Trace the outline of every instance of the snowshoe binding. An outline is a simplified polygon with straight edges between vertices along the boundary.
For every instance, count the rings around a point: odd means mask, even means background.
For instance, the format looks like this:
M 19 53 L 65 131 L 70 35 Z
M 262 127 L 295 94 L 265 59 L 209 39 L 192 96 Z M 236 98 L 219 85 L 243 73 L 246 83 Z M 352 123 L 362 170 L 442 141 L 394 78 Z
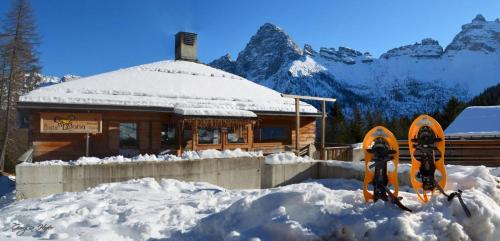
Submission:
M 408 141 L 411 159 L 410 180 L 416 194 L 421 202 L 426 203 L 428 202 L 436 190 L 447 196 L 450 201 L 457 196 L 466 214 L 470 217 L 470 213 L 461 196 L 462 191 L 460 190 L 449 195 L 445 193 L 443 188 L 446 186 L 446 172 L 444 160 L 445 146 L 444 133 L 439 123 L 433 118 L 427 115 L 421 115 L 415 119 L 409 129 Z
M 365 173 L 363 189 L 364 197 L 366 201 L 372 200 L 375 202 L 381 199 L 384 201 L 389 201 L 404 210 L 412 212 L 411 210 L 403 205 L 399 200 L 403 199 L 397 196 L 399 187 L 398 184 L 397 167 L 399 159 L 398 147 L 398 143 L 393 133 L 384 127 L 378 126 L 370 130 L 365 136 L 363 143 L 363 147 L 365 154 Z M 391 170 L 388 169 L 388 162 L 392 162 Z M 369 190 L 370 184 L 373 188 L 373 190 Z M 393 187 L 393 193 L 390 189 L 389 186 Z

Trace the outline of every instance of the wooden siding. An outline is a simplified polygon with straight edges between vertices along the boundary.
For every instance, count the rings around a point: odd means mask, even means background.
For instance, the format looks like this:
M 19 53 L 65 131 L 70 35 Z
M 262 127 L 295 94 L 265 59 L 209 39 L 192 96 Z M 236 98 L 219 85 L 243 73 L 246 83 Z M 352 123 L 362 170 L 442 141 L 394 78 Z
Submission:
M 289 133 L 289 139 L 285 141 L 275 142 L 260 142 L 262 143 L 254 142 L 253 145 L 253 149 L 258 151 L 262 151 L 265 153 L 272 153 L 276 152 L 289 151 L 295 149 L 295 117 L 263 117 L 259 119 L 256 125 L 267 126 L 283 126 L 287 128 Z M 301 123 L 299 132 L 300 136 L 300 146 L 301 148 L 315 142 L 316 132 L 316 118 L 310 117 L 301 117 Z
M 221 132 L 221 143 L 214 145 L 198 145 L 197 127 L 192 126 L 193 136 L 191 141 L 182 141 L 183 130 L 182 126 L 173 116 L 167 113 L 119 112 L 96 112 L 102 114 L 102 133 L 90 135 L 90 156 L 102 157 L 116 155 L 120 153 L 119 137 L 120 133 L 119 127 L 121 123 L 137 123 L 138 145 L 137 152 L 142 154 L 149 153 L 158 153 L 166 149 L 173 150 L 174 155 L 186 150 L 222 149 L 233 149 L 240 148 L 246 151 L 261 151 L 268 153 L 293 149 L 295 141 L 295 117 L 282 117 L 278 116 L 268 117 L 260 117 L 253 123 L 245 123 L 243 131 L 246 139 L 245 143 L 228 143 L 226 131 Z M 56 159 L 71 160 L 85 155 L 85 134 L 56 134 L 40 133 L 40 112 L 32 112 L 32 120 L 30 128 L 30 138 L 34 147 L 33 160 L 38 161 Z M 266 125 L 286 126 L 289 138 L 285 141 L 255 143 L 253 130 L 255 126 L 268 126 Z M 303 147 L 315 142 L 316 132 L 316 119 L 312 117 L 301 117 L 300 142 Z M 160 141 L 162 123 L 176 124 L 176 136 L 179 143 L 173 146 L 162 147 Z
M 138 132 L 139 148 L 140 152 L 146 152 L 146 153 L 151 150 L 150 146 L 151 138 L 150 131 L 151 133 L 150 122 L 146 121 L 140 121 L 138 127 Z

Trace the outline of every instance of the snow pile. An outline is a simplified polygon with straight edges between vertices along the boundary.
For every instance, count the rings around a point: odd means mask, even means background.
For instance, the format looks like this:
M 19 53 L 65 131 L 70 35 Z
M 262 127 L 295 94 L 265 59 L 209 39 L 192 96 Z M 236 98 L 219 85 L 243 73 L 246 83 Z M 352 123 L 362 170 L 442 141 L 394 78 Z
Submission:
M 197 151 L 185 151 L 179 158 L 178 156 L 169 154 L 161 155 L 148 154 L 140 155 L 130 158 L 125 157 L 120 155 L 116 156 L 102 158 L 92 157 L 80 157 L 80 159 L 68 161 L 54 160 L 30 163 L 24 162 L 19 165 L 28 165 L 32 166 L 41 165 L 85 165 L 119 163 L 144 162 L 145 161 L 184 161 L 201 159 L 222 158 L 245 157 L 254 157 L 263 156 L 263 152 L 246 152 L 238 148 L 233 150 L 227 150 L 221 151 L 213 149 Z
M 224 211 L 210 216 L 203 220 L 189 232 L 184 234 L 178 233 L 174 234 L 174 240 L 248 240 L 259 237 L 255 240 L 437 240 L 498 240 L 500 234 L 496 227 L 500 223 L 499 207 L 486 196 L 478 192 L 472 193 L 479 196 L 468 196 L 469 205 L 477 215 L 470 219 L 465 216 L 458 203 L 449 204 L 444 196 L 433 199 L 429 204 L 422 206 L 411 194 L 403 193 L 405 204 L 413 209 L 415 213 L 404 212 L 383 202 L 371 203 L 365 203 L 360 190 L 350 190 L 336 189 L 336 186 L 349 187 L 356 187 L 361 183 L 345 180 L 329 180 L 323 182 L 291 185 L 266 195 L 255 198 L 247 198 L 240 200 Z
M 187 160 L 203 159 L 218 158 L 222 158 L 245 157 L 256 157 L 263 156 L 263 155 L 262 151 L 252 152 L 243 151 L 239 148 L 238 148 L 234 150 L 229 150 L 219 151 L 214 149 L 198 151 L 188 151 L 183 153 L 182 155 L 182 159 Z
M 266 156 L 265 161 L 266 164 L 286 164 L 302 162 L 314 162 L 315 160 L 307 156 L 303 157 L 297 156 L 292 152 L 285 152 L 283 153 L 277 153 Z
M 47 239 L 88 240 L 101 240 L 105 241 L 114 240 L 147 240 L 151 238 L 167 237 L 174 231 L 184 231 L 193 226 L 202 218 L 212 213 L 220 212 L 228 206 L 247 195 L 255 195 L 255 191 L 230 191 L 205 183 L 187 183 L 174 180 L 164 180 L 158 182 L 151 178 L 146 178 L 119 183 L 104 184 L 83 192 L 58 194 L 39 199 L 33 199 L 16 202 L 2 209 L 0 213 L 0 240 L 5 240 L 9 238 L 27 240 Z M 24 227 L 29 225 L 34 226 L 41 224 L 53 227 L 43 232 L 32 232 L 28 230 L 21 236 L 11 229 L 17 223 Z
M 450 203 L 444 195 L 438 195 L 425 205 L 421 204 L 413 193 L 401 192 L 404 204 L 413 210 L 413 213 L 402 211 L 384 202 L 364 203 L 360 181 L 336 179 L 318 180 L 277 188 L 264 195 L 247 197 L 238 201 L 222 212 L 206 217 L 187 233 L 178 232 L 173 235 L 173 240 L 249 240 L 259 238 L 254 240 L 500 240 L 500 210 L 497 183 L 486 167 L 449 166 L 449 179 L 447 187 L 448 191 L 460 188 L 464 190 L 464 199 L 473 215 L 470 219 L 466 216 L 457 200 Z
M 402 202 L 412 209 L 413 213 L 406 212 L 384 202 L 364 203 L 360 181 L 339 179 L 313 180 L 303 183 L 265 190 L 228 190 L 204 183 L 190 183 L 173 180 L 156 181 L 148 178 L 119 183 L 104 184 L 83 192 L 58 194 L 43 198 L 25 200 L 13 203 L 0 210 L 0 239 L 33 240 L 37 239 L 106 240 L 233 240 L 389 240 L 476 240 L 487 241 L 500 240 L 500 205 L 499 192 L 495 179 L 486 167 L 449 166 L 449 184 L 446 189 L 464 188 L 464 199 L 472 213 L 472 218 L 466 217 L 457 199 L 449 203 L 444 195 L 437 195 L 426 205 L 421 204 L 414 193 L 401 191 Z M 27 230 L 22 236 L 17 236 L 11 228 L 14 222 L 22 226 L 43 224 L 54 227 L 43 232 L 34 233 Z

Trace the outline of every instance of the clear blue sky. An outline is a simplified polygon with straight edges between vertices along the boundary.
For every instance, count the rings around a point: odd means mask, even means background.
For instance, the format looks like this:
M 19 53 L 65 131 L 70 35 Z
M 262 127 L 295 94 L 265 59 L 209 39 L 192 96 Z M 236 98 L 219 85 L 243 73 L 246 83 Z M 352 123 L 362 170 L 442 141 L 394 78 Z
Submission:
M 208 62 L 227 53 L 235 57 L 261 25 L 266 22 L 271 22 L 283 28 L 302 47 L 304 43 L 310 43 L 316 50 L 323 46 L 330 47 L 347 46 L 362 51 L 367 51 L 377 56 L 391 48 L 413 43 L 427 37 L 435 38 L 445 47 L 459 31 L 462 24 L 470 22 L 477 13 L 482 13 L 488 21 L 500 17 L 500 0 L 423 0 L 419 1 L 357 0 L 334 1 L 254 0 L 241 1 L 145 0 L 31 0 L 35 11 L 37 23 L 42 39 L 40 50 L 44 74 L 60 76 L 69 73 L 85 76 L 125 67 L 166 59 L 173 59 L 173 35 L 178 31 L 193 31 L 199 34 L 199 57 L 201 61 Z M 0 13 L 2 18 L 10 5 L 9 0 L 0 0 Z

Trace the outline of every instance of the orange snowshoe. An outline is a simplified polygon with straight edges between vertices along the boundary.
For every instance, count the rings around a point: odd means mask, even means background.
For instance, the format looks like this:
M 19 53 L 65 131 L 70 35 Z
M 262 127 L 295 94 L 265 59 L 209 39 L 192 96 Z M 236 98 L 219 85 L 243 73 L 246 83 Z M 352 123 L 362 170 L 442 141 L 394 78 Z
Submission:
M 459 190 L 450 194 L 445 193 L 444 188 L 446 185 L 446 172 L 444 160 L 445 146 L 444 133 L 439 123 L 434 119 L 427 115 L 421 115 L 414 120 L 409 130 L 408 139 L 409 149 L 411 157 L 411 164 L 410 177 L 411 183 L 420 201 L 427 203 L 436 190 L 446 196 L 450 202 L 457 197 L 466 215 L 471 218 L 471 214 L 462 198 L 462 191 Z
M 366 201 L 372 200 L 375 202 L 380 199 L 386 201 L 390 201 L 395 204 L 400 208 L 411 212 L 411 210 L 404 206 L 400 201 L 401 198 L 397 197 L 399 188 L 398 183 L 397 167 L 399 160 L 398 143 L 393 133 L 384 127 L 378 126 L 370 130 L 365 136 L 363 143 L 363 147 L 365 154 L 365 173 L 363 189 L 364 197 Z M 392 162 L 392 166 L 387 167 L 390 162 Z M 369 191 L 370 185 L 374 188 Z M 394 191 L 389 190 L 391 185 Z
M 434 119 L 427 115 L 422 115 L 413 121 L 413 122 L 409 130 L 408 141 L 411 160 L 411 164 L 410 177 L 411 183 L 420 201 L 424 203 L 428 202 L 430 198 L 438 187 L 444 188 L 446 184 L 446 171 L 444 163 L 445 144 L 444 137 L 444 133 L 439 123 Z

